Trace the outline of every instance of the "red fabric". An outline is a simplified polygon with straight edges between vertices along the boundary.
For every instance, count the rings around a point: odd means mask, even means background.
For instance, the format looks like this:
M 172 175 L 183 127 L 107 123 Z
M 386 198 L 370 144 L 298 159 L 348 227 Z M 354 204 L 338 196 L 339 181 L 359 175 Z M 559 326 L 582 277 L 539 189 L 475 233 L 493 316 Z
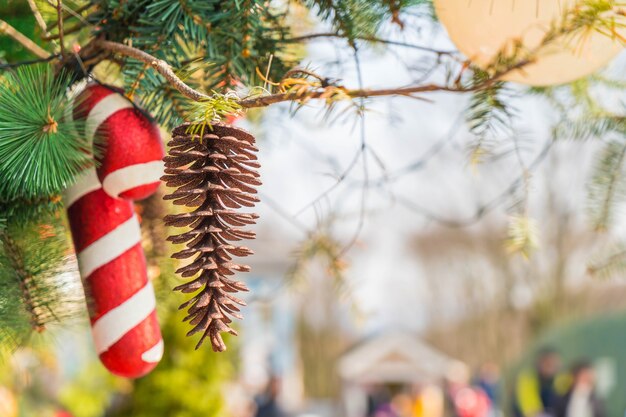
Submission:
M 107 195 L 102 189 L 98 189 L 83 196 L 72 204 L 68 210 L 68 215 L 75 247 L 77 253 L 81 251 L 86 247 L 108 233 L 116 227 L 129 219 L 134 215 L 134 207 L 132 202 L 113 198 Z
M 137 109 L 123 109 L 110 116 L 97 130 L 106 137 L 105 151 L 97 171 L 99 177 L 102 182 L 108 174 L 116 170 L 133 165 L 161 160 L 165 154 L 158 127 Z M 145 198 L 155 192 L 161 181 L 157 181 L 152 183 L 134 188 L 121 194 L 121 197 L 136 200 Z
M 141 243 L 137 243 L 123 254 L 92 272 L 89 277 L 82 277 L 91 320 L 92 324 L 113 308 L 117 307 L 146 285 L 148 281 L 145 257 Z M 83 196 L 69 207 L 68 216 L 77 253 L 104 236 L 134 215 L 134 208 L 131 202 L 110 197 L 101 188 Z M 142 354 L 162 339 L 155 311 L 150 316 L 125 335 L 105 352 L 100 355 L 103 364 L 114 374 L 130 378 L 136 378 L 144 375 L 156 366 L 156 363 L 146 363 L 141 358 Z
M 100 355 L 101 361 L 110 372 L 123 377 L 132 378 L 137 378 L 145 375 L 155 367 L 157 363 L 144 362 L 141 358 L 142 353 L 153 347 L 161 338 L 156 312 L 153 312 L 151 315 L 125 335 L 121 339 L 105 352 Z
M 98 128 L 96 134 L 103 139 L 104 150 L 97 169 L 97 173 L 101 182 L 113 171 L 136 164 L 158 161 L 164 158 L 164 148 L 157 124 L 137 108 L 126 108 L 116 112 L 105 120 Z M 85 89 L 78 99 L 80 103 L 74 116 L 86 117 L 93 107 L 104 98 L 111 94 L 124 93 L 120 90 L 112 87 L 97 84 L 92 84 Z M 135 200 L 143 199 L 154 193 L 161 182 L 157 181 L 122 192 L 119 197 Z

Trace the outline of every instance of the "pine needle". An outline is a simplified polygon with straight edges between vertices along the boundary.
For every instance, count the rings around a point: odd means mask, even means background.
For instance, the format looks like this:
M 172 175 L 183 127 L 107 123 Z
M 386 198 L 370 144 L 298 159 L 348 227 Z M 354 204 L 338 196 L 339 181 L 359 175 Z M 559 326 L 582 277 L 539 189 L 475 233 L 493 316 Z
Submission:
M 66 96 L 66 89 L 69 84 L 69 77 L 62 74 L 56 78 L 50 66 L 20 67 L 15 73 L 9 73 L 0 83 L 0 201 L 8 201 L 18 199 L 33 199 L 58 194 L 72 182 L 77 173 L 90 163 L 88 143 L 77 132 L 81 131 L 81 122 L 67 119 L 66 115 L 71 115 L 77 103 Z

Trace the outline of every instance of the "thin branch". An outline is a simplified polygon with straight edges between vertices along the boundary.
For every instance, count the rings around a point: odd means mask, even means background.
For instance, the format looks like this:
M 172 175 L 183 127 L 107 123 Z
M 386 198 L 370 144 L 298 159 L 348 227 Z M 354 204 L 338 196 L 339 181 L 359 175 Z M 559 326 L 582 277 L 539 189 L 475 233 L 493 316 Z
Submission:
M 44 40 L 50 40 L 61 39 L 62 36 L 77 32 L 87 25 L 81 22 L 77 22 L 76 24 L 66 29 L 65 29 L 63 33 L 52 34 L 48 34 L 41 37 L 43 41 Z
M 57 0 L 56 8 L 57 12 L 58 20 L 57 27 L 58 25 L 58 35 L 60 47 L 61 56 L 65 56 L 64 36 L 63 17 L 63 11 L 62 0 Z
M 376 43 L 404 47 L 433 53 L 439 55 L 457 55 L 459 52 L 452 50 L 440 50 L 406 42 L 396 41 L 370 36 L 357 36 L 353 39 Z M 334 38 L 345 39 L 347 37 L 338 33 L 328 32 L 326 33 L 318 33 L 310 34 L 284 39 L 281 41 L 292 43 L 327 38 Z
M 415 98 L 415 94 L 440 91 L 455 92 L 472 92 L 489 86 L 496 82 L 507 73 L 520 68 L 532 61 L 528 60 L 523 60 L 512 66 L 479 83 L 468 86 L 431 84 L 396 88 L 378 89 L 360 89 L 350 90 L 342 87 L 330 86 L 347 97 L 352 98 L 359 98 L 383 96 L 405 96 Z M 137 59 L 150 65 L 163 76 L 181 93 L 192 100 L 201 101 L 211 99 L 208 95 L 195 90 L 183 82 L 174 72 L 168 63 L 134 47 L 111 41 L 99 40 L 96 44 L 106 50 Z M 238 104 L 244 108 L 264 107 L 284 101 L 298 101 L 323 98 L 329 98 L 329 90 L 323 88 L 312 90 L 302 90 L 252 97 L 240 100 Z
M 12 26 L 3 20 L 0 20 L 0 34 L 5 34 L 12 38 L 23 46 L 38 57 L 41 58 L 48 58 L 50 54 L 45 50 L 35 43 L 29 38 L 24 35 L 18 31 Z
M 31 65 L 52 61 L 52 60 L 60 58 L 60 57 L 59 53 L 55 55 L 51 55 L 45 58 L 36 59 L 24 61 L 15 62 L 15 63 L 0 64 L 0 70 L 5 69 L 17 68 L 18 67 L 27 65 Z
M 67 11 L 63 15 L 63 20 L 67 20 L 73 17 L 77 18 L 87 24 L 90 23 L 82 17 L 81 13 L 85 11 L 94 5 L 88 3 L 75 10 L 73 10 L 65 5 L 62 7 Z M 50 24 L 50 26 L 57 26 L 58 21 L 55 21 Z M 55 6 L 50 3 L 53 7 Z
M 48 33 L 47 27 L 45 21 L 42 16 L 35 2 L 35 0 L 28 0 L 28 3 L 35 18 L 35 19 L 39 26 L 42 30 L 44 34 Z
M 168 63 L 153 56 L 145 52 L 130 46 L 115 42 L 100 40 L 96 44 L 106 50 L 136 59 L 148 64 L 163 76 L 181 93 L 192 100 L 199 101 L 210 99 L 209 96 L 193 89 L 182 81 L 174 72 Z

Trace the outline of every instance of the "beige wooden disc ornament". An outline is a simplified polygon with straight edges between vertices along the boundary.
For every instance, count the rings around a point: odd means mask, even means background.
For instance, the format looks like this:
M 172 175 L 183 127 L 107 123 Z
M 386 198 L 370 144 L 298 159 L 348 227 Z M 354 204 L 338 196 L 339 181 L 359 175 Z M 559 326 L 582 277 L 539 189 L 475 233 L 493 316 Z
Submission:
M 484 68 L 490 64 L 497 53 L 512 46 L 516 40 L 520 41 L 526 50 L 534 50 L 540 44 L 551 24 L 556 23 L 562 18 L 565 12 L 581 2 L 577 0 L 435 0 L 435 6 L 438 18 L 445 27 L 451 39 L 460 51 L 478 66 Z M 542 86 L 566 83 L 588 75 L 602 68 L 622 50 L 624 46 L 618 39 L 595 31 L 565 38 L 541 48 L 535 56 L 536 61 L 506 75 L 502 79 L 535 86 Z M 626 33 L 625 28 L 620 28 L 619 32 L 623 37 Z M 615 20 L 623 25 L 626 21 Z

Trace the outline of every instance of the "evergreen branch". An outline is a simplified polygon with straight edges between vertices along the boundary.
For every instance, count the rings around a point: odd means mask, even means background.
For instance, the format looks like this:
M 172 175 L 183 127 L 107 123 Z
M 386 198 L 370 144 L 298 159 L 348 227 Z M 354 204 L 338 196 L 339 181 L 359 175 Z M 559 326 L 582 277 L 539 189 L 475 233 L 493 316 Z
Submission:
M 177 90 L 187 97 L 195 101 L 200 101 L 210 99 L 210 96 L 193 89 L 186 84 L 177 76 L 168 63 L 134 47 L 115 42 L 103 40 L 99 40 L 96 44 L 106 50 L 139 60 L 149 65 L 168 80 Z
M 7 74 L 0 86 L 0 179 L 0 201 L 11 201 L 17 199 L 32 199 L 57 194 L 71 183 L 76 175 L 92 162 L 89 154 L 91 147 L 79 133 L 84 126 L 84 122 L 67 117 L 80 103 L 75 100 L 67 100 L 66 91 L 71 79 L 64 73 L 54 76 L 51 66 L 42 66 L 32 67 L 24 66 L 13 72 Z
M 487 69 L 482 72 L 482 76 L 466 84 L 462 83 L 464 71 L 471 65 L 465 63 L 457 78 L 444 84 L 429 84 L 387 89 L 357 89 L 351 90 L 341 86 L 331 85 L 315 85 L 305 82 L 274 94 L 262 94 L 241 99 L 238 104 L 243 108 L 263 107 L 286 101 L 294 101 L 302 103 L 312 99 L 323 99 L 331 105 L 339 100 L 383 96 L 401 96 L 414 97 L 418 94 L 442 91 L 464 93 L 488 89 L 501 80 L 504 75 L 534 62 L 536 55 L 543 49 L 564 36 L 573 36 L 579 33 L 594 29 L 606 32 L 611 25 L 616 23 L 609 17 L 605 14 L 611 11 L 616 13 L 605 0 L 588 0 L 584 6 L 575 8 L 565 14 L 559 25 L 553 24 L 538 46 L 529 51 L 524 50 L 521 44 L 516 44 L 512 51 L 501 50 Z M 195 101 L 209 100 L 209 95 L 198 91 L 183 82 L 174 72 L 167 62 L 136 48 L 116 42 L 101 40 L 96 43 L 103 49 L 137 59 L 150 65 L 170 82 L 181 94 Z M 353 42 L 357 37 L 373 38 L 366 26 L 360 27 L 363 22 L 353 21 L 349 12 L 357 3 L 342 4 L 324 0 L 319 2 L 320 14 L 328 18 L 332 15 L 341 32 L 338 36 L 348 38 L 353 46 Z M 228 76 L 230 69 L 229 65 L 224 65 L 224 78 Z
M 0 19 L 0 34 L 4 34 L 12 38 L 38 57 L 41 58 L 47 58 L 50 54 L 46 50 L 42 48 L 30 39 L 17 30 L 12 26 L 5 21 Z
M 41 332 L 46 328 L 36 309 L 36 302 L 33 298 L 31 289 L 34 284 L 34 278 L 26 269 L 20 249 L 14 240 L 4 232 L 0 237 L 0 241 L 9 262 L 11 267 L 19 278 L 18 283 L 25 308 L 28 313 L 29 318 L 32 329 L 38 332 Z
M 611 218 L 611 210 L 616 199 L 624 195 L 624 161 L 626 157 L 626 145 L 619 141 L 612 141 L 607 146 L 599 160 L 589 188 L 589 198 L 591 205 L 592 212 L 595 216 L 594 222 L 597 230 L 605 230 L 610 222 Z

